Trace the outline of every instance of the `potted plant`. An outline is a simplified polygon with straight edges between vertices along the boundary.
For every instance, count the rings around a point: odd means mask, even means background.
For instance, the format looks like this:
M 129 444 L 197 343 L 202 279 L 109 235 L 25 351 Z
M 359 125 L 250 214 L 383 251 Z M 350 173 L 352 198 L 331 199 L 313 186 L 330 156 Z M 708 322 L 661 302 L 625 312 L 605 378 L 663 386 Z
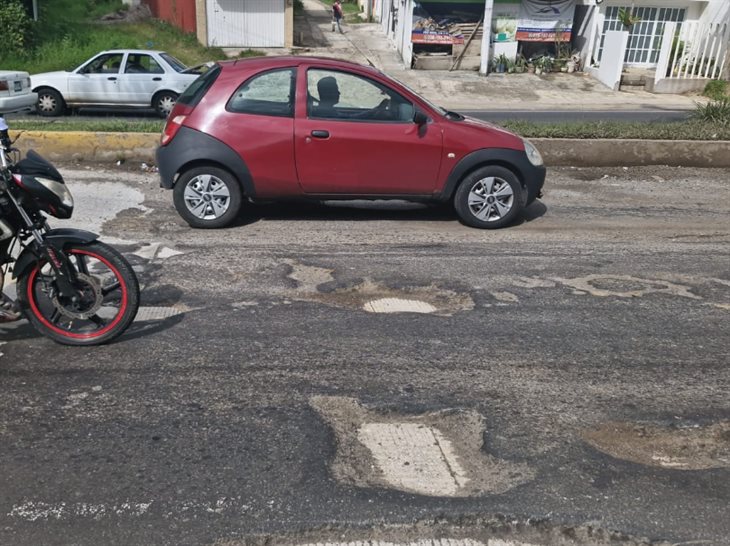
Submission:
M 632 26 L 637 23 L 641 21 L 641 18 L 633 14 L 633 9 L 620 8 L 618 11 L 618 20 L 620 21 L 627 31 L 630 31 Z
M 495 66 L 495 72 L 500 73 L 505 73 L 507 70 L 509 61 L 504 53 L 502 53 L 496 58 L 494 62 Z

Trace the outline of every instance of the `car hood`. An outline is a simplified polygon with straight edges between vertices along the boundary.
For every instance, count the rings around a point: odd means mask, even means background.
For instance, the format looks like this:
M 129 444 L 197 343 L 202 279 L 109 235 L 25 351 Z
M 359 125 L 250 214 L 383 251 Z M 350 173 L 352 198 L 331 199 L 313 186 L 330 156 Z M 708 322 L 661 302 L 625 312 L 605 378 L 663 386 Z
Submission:
M 493 123 L 470 117 L 465 116 L 463 120 L 454 122 L 462 126 L 467 127 L 472 130 L 482 132 L 486 130 L 490 132 L 492 135 L 497 137 L 514 149 L 522 149 L 524 146 L 522 137 L 500 126 Z

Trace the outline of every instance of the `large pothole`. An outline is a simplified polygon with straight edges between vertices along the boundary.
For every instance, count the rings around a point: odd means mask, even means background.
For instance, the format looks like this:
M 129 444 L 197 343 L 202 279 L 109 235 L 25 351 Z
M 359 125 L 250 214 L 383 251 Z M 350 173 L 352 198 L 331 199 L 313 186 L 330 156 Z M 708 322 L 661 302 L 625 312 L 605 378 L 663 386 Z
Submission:
M 288 276 L 297 283 L 291 298 L 295 300 L 316 302 L 334 306 L 361 310 L 372 313 L 419 313 L 450 316 L 457 312 L 471 310 L 475 307 L 473 299 L 467 294 L 433 284 L 422 286 L 405 286 L 393 287 L 365 278 L 351 284 L 342 286 L 336 282 L 331 269 L 305 265 L 297 262 L 288 262 L 292 269 Z
M 470 410 L 446 410 L 415 415 L 387 413 L 365 408 L 352 398 L 319 396 L 311 398 L 311 404 L 335 431 L 337 442 L 336 456 L 331 465 L 332 474 L 340 481 L 362 487 L 384 487 L 427 496 L 463 497 L 502 493 L 533 479 L 535 472 L 529 465 L 499 459 L 483 451 L 484 437 L 486 429 L 484 418 L 478 413 Z
M 613 457 L 645 465 L 684 470 L 701 470 L 719 468 L 730 468 L 730 419 L 709 425 L 690 424 L 692 425 L 668 426 L 622 422 L 607 423 L 583 433 L 583 438 L 593 447 Z

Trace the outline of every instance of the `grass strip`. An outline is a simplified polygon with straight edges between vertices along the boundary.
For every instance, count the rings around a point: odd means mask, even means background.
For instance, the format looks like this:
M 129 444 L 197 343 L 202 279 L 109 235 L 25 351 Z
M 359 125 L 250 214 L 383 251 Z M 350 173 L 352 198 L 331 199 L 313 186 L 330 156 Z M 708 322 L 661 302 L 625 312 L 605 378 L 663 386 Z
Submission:
M 667 123 L 657 122 L 651 123 L 603 121 L 583 122 L 539 123 L 521 120 L 501 122 L 502 126 L 527 138 L 619 139 L 668 140 L 693 140 L 730 141 L 730 126 L 696 121 L 684 121 Z M 66 118 L 50 120 L 9 120 L 12 130 L 109 132 L 160 133 L 164 125 L 164 120 L 97 120 Z

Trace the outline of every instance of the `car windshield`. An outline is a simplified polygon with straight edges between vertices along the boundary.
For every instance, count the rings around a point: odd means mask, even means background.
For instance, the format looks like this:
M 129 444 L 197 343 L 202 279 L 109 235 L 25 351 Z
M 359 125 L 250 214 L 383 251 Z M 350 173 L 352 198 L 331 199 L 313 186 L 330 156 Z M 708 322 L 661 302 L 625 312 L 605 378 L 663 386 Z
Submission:
M 184 72 L 187 68 L 187 66 L 172 56 L 166 53 L 161 53 L 160 55 L 175 71 L 180 73 Z
M 177 103 L 183 104 L 189 106 L 196 106 L 197 104 L 216 80 L 221 71 L 221 65 L 215 64 L 212 68 L 200 76 L 189 85 L 177 99 Z
M 429 107 L 438 112 L 440 115 L 445 116 L 449 113 L 447 110 L 434 104 L 420 94 L 416 92 L 403 82 L 392 76 L 388 75 L 387 78 L 393 80 L 416 96 L 422 101 L 426 103 Z

